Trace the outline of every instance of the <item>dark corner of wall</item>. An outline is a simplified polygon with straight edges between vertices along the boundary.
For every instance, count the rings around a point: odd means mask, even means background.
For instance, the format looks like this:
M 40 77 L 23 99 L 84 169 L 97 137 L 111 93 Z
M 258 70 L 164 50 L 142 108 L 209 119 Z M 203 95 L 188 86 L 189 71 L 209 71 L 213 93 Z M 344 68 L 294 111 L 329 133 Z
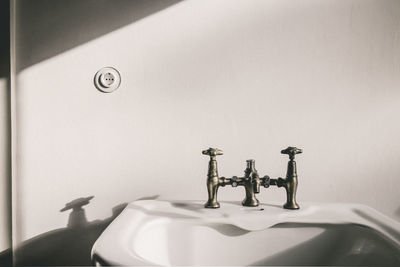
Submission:
M 5 179 L 0 179 L 1 183 L 0 188 L 3 188 L 0 201 L 6 201 L 6 210 L 2 208 L 0 217 L 8 219 L 5 220 L 1 219 L 1 224 L 5 223 L 6 225 L 2 225 L 2 229 L 8 228 L 8 242 L 2 235 L 2 244 L 9 243 L 9 248 L 0 252 L 0 266 L 12 266 L 11 237 L 11 157 L 11 106 L 10 98 L 11 94 L 10 87 L 10 4 L 11 0 L 1 0 L 0 3 L 0 80 L 8 81 L 5 87 L 1 85 L 0 113 L 1 117 L 0 126 L 0 136 L 5 138 L 4 142 L 0 142 L 2 144 L 0 150 L 0 160 L 2 160 L 1 166 L 6 166 L 6 170 L 1 172 Z M 2 207 L 5 207 L 5 206 L 2 202 Z
M 10 1 L 6 0 L 0 2 L 0 77 L 2 78 L 4 77 L 9 78 L 10 72 Z

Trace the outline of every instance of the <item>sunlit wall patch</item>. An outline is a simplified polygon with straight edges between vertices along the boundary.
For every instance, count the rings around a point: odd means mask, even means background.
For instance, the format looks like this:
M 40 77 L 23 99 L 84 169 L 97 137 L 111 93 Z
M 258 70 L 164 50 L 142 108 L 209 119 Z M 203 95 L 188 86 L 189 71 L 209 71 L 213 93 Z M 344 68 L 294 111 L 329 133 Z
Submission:
M 120 74 L 115 68 L 111 67 L 105 67 L 101 69 L 95 74 L 94 81 L 95 87 L 102 92 L 106 93 L 110 93 L 114 91 L 119 88 L 121 82 L 121 78 Z

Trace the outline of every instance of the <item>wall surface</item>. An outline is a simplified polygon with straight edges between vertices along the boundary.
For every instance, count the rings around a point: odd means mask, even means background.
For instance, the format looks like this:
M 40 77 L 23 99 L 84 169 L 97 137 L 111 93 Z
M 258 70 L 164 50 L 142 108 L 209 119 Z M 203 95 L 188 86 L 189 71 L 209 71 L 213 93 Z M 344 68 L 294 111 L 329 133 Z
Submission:
M 166 199 L 206 199 L 207 158 L 200 151 L 211 146 L 223 149 L 224 155 L 219 157 L 219 174 L 225 176 L 242 175 L 246 159 L 254 158 L 260 175 L 285 176 L 287 160 L 279 151 L 289 145 L 305 149 L 297 159 L 299 178 L 298 202 L 355 202 L 369 205 L 394 218 L 399 219 L 400 156 L 400 1 L 279 0 L 274 1 L 190 0 L 170 2 L 162 6 L 152 6 L 151 1 L 97 1 L 93 8 L 109 8 L 109 12 L 100 13 L 89 8 L 88 1 L 37 1 L 17 0 L 16 35 L 16 107 L 18 171 L 17 220 L 17 242 L 66 226 L 69 212 L 59 212 L 67 202 L 80 197 L 96 196 L 85 209 L 88 221 L 110 217 L 113 206 L 143 197 L 158 195 Z M 93 86 L 93 76 L 103 66 L 114 66 L 122 75 L 121 87 L 112 94 L 101 93 Z M 270 189 L 258 195 L 262 202 L 285 201 L 283 189 Z M 223 188 L 219 194 L 220 200 L 241 199 L 244 195 L 242 189 Z M 69 3 L 67 8 L 60 8 L 61 2 Z

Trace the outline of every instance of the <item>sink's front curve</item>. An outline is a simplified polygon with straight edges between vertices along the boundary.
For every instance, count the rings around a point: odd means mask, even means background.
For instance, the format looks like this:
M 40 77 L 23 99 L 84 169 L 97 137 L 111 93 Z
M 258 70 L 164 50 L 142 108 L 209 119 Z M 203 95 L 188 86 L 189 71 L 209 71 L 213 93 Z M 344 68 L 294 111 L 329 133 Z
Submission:
M 164 265 L 177 265 L 181 266 L 188 265 L 274 265 L 323 265 L 374 266 L 378 265 L 391 266 L 400 266 L 400 248 L 394 243 L 378 232 L 368 227 L 354 224 L 321 224 L 287 223 L 279 224 L 267 229 L 258 231 L 248 231 L 230 224 L 212 224 L 196 225 L 184 222 L 175 222 L 174 223 L 154 222 L 145 225 L 137 235 L 132 245 L 133 252 L 151 264 Z

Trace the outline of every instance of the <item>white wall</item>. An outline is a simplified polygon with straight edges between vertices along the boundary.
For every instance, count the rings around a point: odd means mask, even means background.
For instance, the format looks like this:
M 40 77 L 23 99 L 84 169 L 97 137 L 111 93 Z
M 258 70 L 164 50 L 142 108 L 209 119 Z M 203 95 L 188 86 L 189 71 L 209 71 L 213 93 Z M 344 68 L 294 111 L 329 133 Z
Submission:
M 226 152 L 219 159 L 219 175 L 242 175 L 247 158 L 256 158 L 256 167 L 261 175 L 268 174 L 273 177 L 285 175 L 287 158 L 279 152 L 290 144 L 305 149 L 297 159 L 299 178 L 298 201 L 358 202 L 367 204 L 394 218 L 400 206 L 398 195 L 400 184 L 399 173 L 400 137 L 400 1 L 352 1 L 324 0 L 278 1 L 186 0 L 21 70 L 17 78 L 17 109 L 18 177 L 19 241 L 66 225 L 68 214 L 58 212 L 66 203 L 78 197 L 96 195 L 91 204 L 86 209 L 89 221 L 108 217 L 112 207 L 119 203 L 132 201 L 140 197 L 158 194 L 167 199 L 206 199 L 207 158 L 200 151 L 212 145 Z M 113 94 L 103 94 L 95 89 L 92 82 L 94 73 L 103 66 L 114 66 L 122 75 L 122 86 Z M 285 201 L 283 189 L 269 189 L 258 195 L 261 202 Z M 222 188 L 219 194 L 219 200 L 243 199 L 243 189 Z M 36 53 L 35 49 L 17 43 L 17 63 L 22 67 L 28 59 L 18 57 L 18 53 Z M 29 33 L 30 21 L 21 15 L 17 19 L 17 28 Z M 76 27 L 76 39 L 88 33 Z M 59 16 L 49 11 L 48 17 Z M 20 8 L 26 2 L 19 1 Z

